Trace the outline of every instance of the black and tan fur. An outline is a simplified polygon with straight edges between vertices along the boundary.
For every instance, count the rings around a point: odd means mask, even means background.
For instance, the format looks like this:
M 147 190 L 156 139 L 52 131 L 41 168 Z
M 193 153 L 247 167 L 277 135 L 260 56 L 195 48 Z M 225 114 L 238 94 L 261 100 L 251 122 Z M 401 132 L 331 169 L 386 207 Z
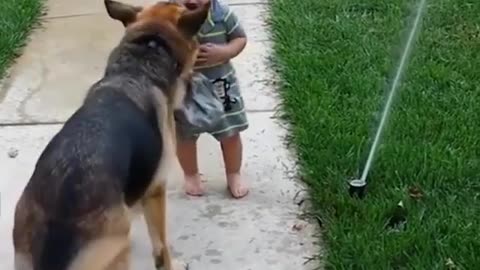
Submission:
M 160 3 L 144 8 L 131 6 L 114 1 L 104 0 L 109 16 L 122 22 L 126 30 L 121 42 L 110 54 L 103 78 L 90 88 L 82 106 L 69 118 L 62 128 L 50 141 L 38 159 L 33 173 L 16 206 L 13 234 L 16 270 L 93 270 L 128 269 L 130 249 L 129 231 L 134 207 L 142 205 L 154 248 L 154 256 L 157 267 L 172 270 L 173 264 L 167 240 L 166 221 L 166 185 L 171 167 L 176 163 L 175 144 L 174 111 L 183 107 L 186 89 L 184 83 L 189 78 L 196 56 L 198 45 L 194 37 L 207 16 L 209 5 L 192 10 L 170 3 Z

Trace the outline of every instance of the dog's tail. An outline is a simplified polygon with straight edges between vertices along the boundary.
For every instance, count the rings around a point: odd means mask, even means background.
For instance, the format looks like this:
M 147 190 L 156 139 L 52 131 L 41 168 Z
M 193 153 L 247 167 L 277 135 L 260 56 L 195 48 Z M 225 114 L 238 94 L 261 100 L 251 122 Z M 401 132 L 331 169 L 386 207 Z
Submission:
M 33 268 L 37 270 L 64 270 L 69 264 L 77 252 L 78 248 L 81 244 L 76 235 L 78 235 L 76 227 L 71 224 L 54 220 L 50 220 L 43 224 L 36 226 L 33 232 L 32 249 Z
M 119 256 L 124 255 L 129 251 L 129 242 L 128 235 L 115 237 L 106 237 L 86 243 L 77 238 L 79 231 L 74 225 L 61 222 L 50 221 L 44 226 L 39 227 L 34 233 L 33 250 L 33 257 L 34 269 L 49 270 L 106 270 Z
M 110 265 L 122 256 L 128 256 L 129 248 L 130 243 L 128 237 L 124 236 L 120 236 L 116 237 L 107 237 L 91 242 L 80 251 L 67 270 L 102 270 L 109 269 Z

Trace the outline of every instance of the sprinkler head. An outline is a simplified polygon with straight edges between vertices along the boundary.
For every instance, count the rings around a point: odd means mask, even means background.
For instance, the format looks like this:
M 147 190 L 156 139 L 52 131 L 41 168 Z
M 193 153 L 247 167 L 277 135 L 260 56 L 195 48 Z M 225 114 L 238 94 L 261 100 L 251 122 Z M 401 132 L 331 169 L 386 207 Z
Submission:
M 362 199 L 364 198 L 367 184 L 366 181 L 359 179 L 354 179 L 349 182 L 349 193 L 351 197 L 355 197 Z

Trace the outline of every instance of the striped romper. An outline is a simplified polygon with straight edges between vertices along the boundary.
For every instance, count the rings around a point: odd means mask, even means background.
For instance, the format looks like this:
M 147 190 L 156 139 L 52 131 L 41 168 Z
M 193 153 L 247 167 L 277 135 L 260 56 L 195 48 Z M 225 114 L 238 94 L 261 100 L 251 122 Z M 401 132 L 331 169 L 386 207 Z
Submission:
M 201 85 L 211 85 L 211 91 L 214 91 L 223 103 L 224 107 L 224 115 L 221 121 L 210 130 L 206 131 L 218 140 L 232 136 L 248 128 L 249 125 L 247 119 L 244 105 L 244 101 L 241 95 L 235 69 L 230 61 L 223 64 L 212 66 L 199 66 L 195 68 L 195 73 L 200 73 L 198 76 L 210 81 Z M 206 21 L 202 26 L 198 35 L 198 40 L 201 44 L 208 43 L 224 44 L 235 38 L 246 37 L 246 34 L 237 17 L 228 6 L 217 3 L 211 6 L 215 8 L 216 19 L 213 19 L 211 10 Z M 185 130 L 179 130 L 179 134 L 182 139 L 196 140 L 200 134 L 196 134 Z

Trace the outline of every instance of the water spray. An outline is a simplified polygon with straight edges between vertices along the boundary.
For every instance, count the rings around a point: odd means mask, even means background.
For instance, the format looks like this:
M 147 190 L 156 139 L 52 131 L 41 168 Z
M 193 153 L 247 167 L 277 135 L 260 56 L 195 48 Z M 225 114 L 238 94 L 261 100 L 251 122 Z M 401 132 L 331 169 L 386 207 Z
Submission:
M 354 179 L 349 182 L 349 195 L 364 198 L 367 184 L 366 180 L 379 144 L 382 133 L 391 108 L 393 98 L 399 86 L 402 74 L 406 66 L 406 63 L 410 54 L 412 45 L 416 36 L 425 8 L 426 0 L 420 0 L 414 22 L 412 26 L 398 66 L 387 100 L 379 125 L 376 132 L 372 146 L 369 153 L 368 158 L 360 179 Z

